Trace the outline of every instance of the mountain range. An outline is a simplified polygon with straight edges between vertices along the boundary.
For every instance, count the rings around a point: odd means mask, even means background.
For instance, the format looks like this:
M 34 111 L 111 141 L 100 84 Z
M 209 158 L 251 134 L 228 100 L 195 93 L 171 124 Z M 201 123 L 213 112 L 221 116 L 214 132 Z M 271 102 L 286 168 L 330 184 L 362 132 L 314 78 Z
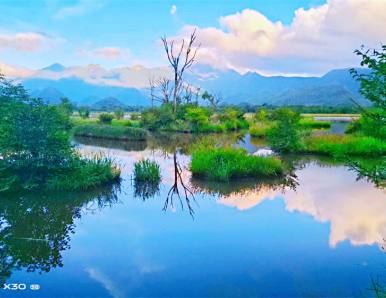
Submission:
M 195 86 L 214 94 L 221 95 L 224 104 L 235 104 L 246 103 L 258 105 L 264 104 L 279 105 L 316 105 L 335 106 L 352 105 L 352 98 L 364 105 L 370 104 L 359 93 L 359 85 L 351 76 L 348 69 L 341 69 L 333 70 L 320 77 L 302 77 L 264 76 L 257 73 L 250 73 L 243 74 L 230 70 L 220 70 L 201 65 L 195 65 L 186 75 L 186 81 Z M 36 71 L 30 72 L 28 76 L 19 78 L 30 93 L 47 101 L 55 104 L 60 101 L 60 97 L 67 97 L 76 104 L 91 106 L 96 103 L 107 98 L 114 98 L 115 100 L 105 101 L 112 104 L 117 101 L 126 106 L 146 106 L 150 104 L 147 85 L 149 78 L 167 77 L 171 75 L 169 68 L 148 68 L 137 66 L 107 70 L 98 65 L 93 65 L 69 67 L 56 63 Z M 357 69 L 361 72 L 367 72 L 367 69 Z

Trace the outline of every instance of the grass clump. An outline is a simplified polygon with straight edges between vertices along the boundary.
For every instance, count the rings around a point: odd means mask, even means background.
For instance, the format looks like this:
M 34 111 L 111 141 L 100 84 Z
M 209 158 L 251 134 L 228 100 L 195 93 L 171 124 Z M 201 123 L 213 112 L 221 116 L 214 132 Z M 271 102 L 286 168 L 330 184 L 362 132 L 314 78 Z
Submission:
M 271 128 L 271 125 L 261 122 L 259 122 L 254 124 L 249 128 L 249 132 L 252 137 L 263 138 L 264 138 L 267 136 L 268 132 Z
M 386 154 L 386 142 L 376 138 L 363 136 L 341 135 L 322 135 L 318 136 L 312 136 L 305 139 L 305 151 L 308 153 L 313 153 L 329 155 L 334 156 L 351 155 L 358 156 L 381 156 Z
M 87 158 L 82 158 L 78 157 L 71 161 L 68 167 L 59 170 L 51 177 L 47 180 L 47 190 L 59 190 L 63 191 L 68 190 L 74 191 L 91 189 L 101 185 L 104 185 L 119 181 L 121 172 L 119 168 L 111 158 L 98 155 Z
M 134 164 L 134 178 L 136 181 L 154 183 L 159 183 L 161 179 L 160 168 L 160 166 L 154 161 L 152 161 L 148 159 L 142 159 Z
M 122 140 L 145 140 L 147 135 L 146 130 L 140 128 L 121 126 L 102 125 L 96 124 L 89 124 L 85 125 L 80 125 L 75 127 L 73 131 L 75 136 L 81 136 L 99 138 L 113 139 Z
M 305 119 L 301 119 L 299 122 L 300 127 L 307 129 L 327 129 L 331 128 L 331 123 L 326 121 L 317 121 L 310 118 L 303 118 Z
M 272 157 L 262 157 L 247 155 L 246 151 L 241 149 L 227 148 L 211 148 L 209 149 L 202 149 L 195 151 L 192 155 L 191 170 L 193 175 L 216 181 L 228 181 L 235 178 L 250 177 L 269 177 L 280 176 L 283 172 L 283 165 L 279 159 Z

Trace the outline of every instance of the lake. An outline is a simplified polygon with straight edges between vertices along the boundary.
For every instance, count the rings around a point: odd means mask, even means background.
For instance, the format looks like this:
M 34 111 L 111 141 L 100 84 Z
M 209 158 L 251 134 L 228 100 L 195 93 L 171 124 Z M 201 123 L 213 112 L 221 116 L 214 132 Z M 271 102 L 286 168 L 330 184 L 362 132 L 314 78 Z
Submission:
M 285 158 L 296 167 L 290 176 L 277 181 L 245 179 L 230 183 L 216 183 L 192 178 L 189 169 L 189 148 L 202 137 L 189 135 L 154 135 L 146 142 L 133 143 L 96 140 L 82 138 L 74 141 L 83 154 L 103 153 L 115 158 L 122 168 L 122 184 L 79 194 L 63 193 L 14 195 L 0 198 L 0 279 L 2 283 L 26 284 L 26 290 L 0 290 L 0 297 L 243 297 L 247 296 L 280 297 L 320 297 L 375 296 L 374 285 L 386 286 L 386 255 L 382 247 L 386 233 L 386 190 L 377 187 L 348 166 L 330 159 L 310 156 L 289 156 Z M 132 179 L 133 164 L 142 158 L 155 159 L 161 165 L 162 182 L 160 186 L 136 185 Z M 220 135 L 205 137 L 223 144 L 233 144 L 247 149 L 252 154 L 267 147 L 263 141 L 235 134 L 227 136 Z M 39 285 L 39 289 L 31 290 L 31 285 Z

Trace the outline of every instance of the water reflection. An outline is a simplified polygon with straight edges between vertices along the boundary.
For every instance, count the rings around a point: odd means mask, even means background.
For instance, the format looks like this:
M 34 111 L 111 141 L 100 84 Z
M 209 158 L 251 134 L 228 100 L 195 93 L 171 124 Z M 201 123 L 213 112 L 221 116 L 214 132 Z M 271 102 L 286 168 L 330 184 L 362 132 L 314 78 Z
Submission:
M 114 204 L 118 201 L 119 186 L 115 185 L 103 188 L 96 191 L 78 194 L 32 194 L 14 195 L 2 198 L 0 208 L 0 284 L 4 283 L 11 275 L 11 271 L 25 268 L 27 272 L 48 272 L 53 268 L 63 266 L 62 252 L 70 248 L 70 242 L 71 234 L 75 233 L 75 220 L 80 218 L 84 213 L 93 212 Z

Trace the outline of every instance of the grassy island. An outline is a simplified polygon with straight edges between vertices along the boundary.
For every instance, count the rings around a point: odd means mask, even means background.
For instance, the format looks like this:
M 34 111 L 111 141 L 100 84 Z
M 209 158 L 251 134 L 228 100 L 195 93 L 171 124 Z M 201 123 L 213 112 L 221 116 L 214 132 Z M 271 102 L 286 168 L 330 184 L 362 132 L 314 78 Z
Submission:
M 231 148 L 212 148 L 208 149 L 200 149 L 192 153 L 191 171 L 194 176 L 205 178 L 209 180 L 222 181 L 228 181 L 235 178 L 252 177 L 276 177 L 281 175 L 284 171 L 282 161 L 275 157 L 261 157 L 248 155 L 244 150 Z

